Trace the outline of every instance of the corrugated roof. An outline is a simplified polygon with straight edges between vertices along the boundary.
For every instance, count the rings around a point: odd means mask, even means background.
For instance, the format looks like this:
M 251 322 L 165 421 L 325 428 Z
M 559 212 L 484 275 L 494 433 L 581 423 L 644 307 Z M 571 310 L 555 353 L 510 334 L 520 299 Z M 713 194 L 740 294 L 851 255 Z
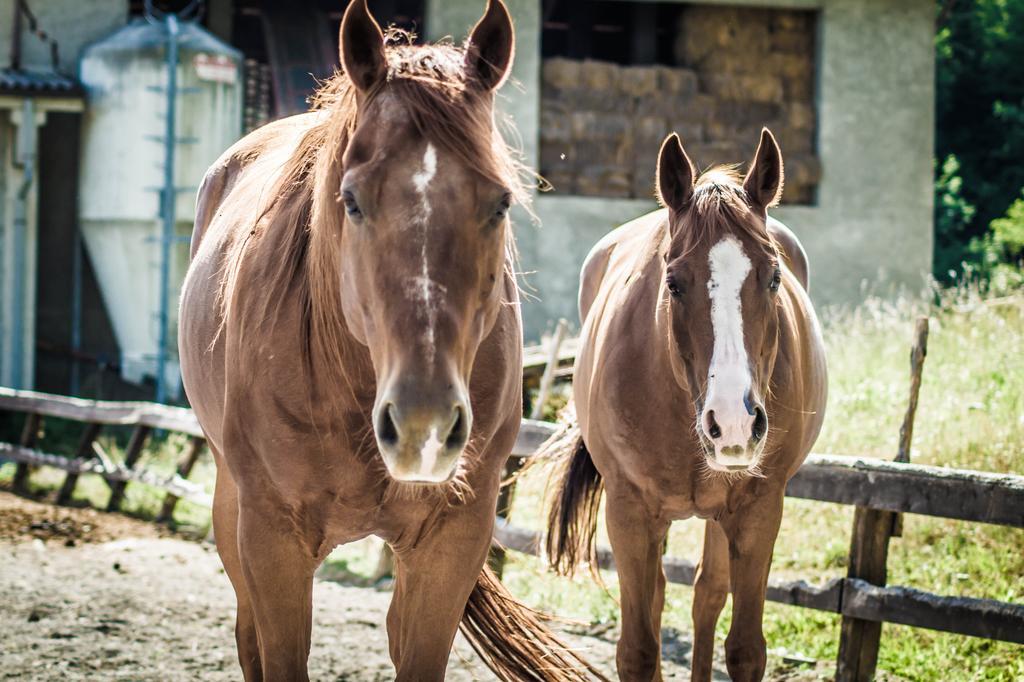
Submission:
M 75 79 L 55 73 L 34 72 L 4 68 L 0 70 L 0 94 L 38 94 L 59 97 L 82 97 L 82 91 L 80 83 Z

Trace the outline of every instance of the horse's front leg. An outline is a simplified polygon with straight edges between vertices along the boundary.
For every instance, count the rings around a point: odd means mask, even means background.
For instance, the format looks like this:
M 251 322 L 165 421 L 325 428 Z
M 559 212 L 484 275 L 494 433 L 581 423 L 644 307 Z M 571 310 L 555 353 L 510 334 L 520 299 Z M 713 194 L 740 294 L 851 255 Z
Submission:
M 396 681 L 444 681 L 450 650 L 469 597 L 480 575 L 490 543 L 493 529 L 495 496 L 478 490 L 478 498 L 468 507 L 452 507 L 444 511 L 440 520 L 413 544 L 406 544 L 401 538 L 394 544 L 395 560 L 394 592 L 387 619 L 390 653 L 396 669 Z
M 783 492 L 779 490 L 764 493 L 750 503 L 739 508 L 719 520 L 728 538 L 731 591 L 733 595 L 732 623 L 726 641 L 726 664 L 731 679 L 741 682 L 762 679 L 766 665 L 766 646 L 762 626 L 766 586 L 775 542 L 781 521 L 783 505 Z
M 664 602 L 665 578 L 661 563 L 662 548 L 669 524 L 651 517 L 636 497 L 630 494 L 616 495 L 609 485 L 606 513 L 607 524 L 620 584 L 622 620 L 622 632 L 617 648 L 616 664 L 620 679 L 627 682 L 660 680 L 660 634 L 661 618 Z
M 251 602 L 239 554 L 238 532 L 239 522 L 238 490 L 219 454 L 211 444 L 211 449 L 218 462 L 212 516 L 216 545 L 226 573 L 236 594 L 237 607 L 235 632 L 238 657 L 245 682 L 263 682 L 258 640 Z
M 729 567 L 728 540 L 718 522 L 709 519 L 705 521 L 703 551 L 696 573 L 692 611 L 694 627 L 694 639 L 691 664 L 691 682 L 711 682 L 716 625 L 728 596 L 730 580 Z
M 239 509 L 238 532 L 239 557 L 255 620 L 264 680 L 308 681 L 307 664 L 311 641 L 313 576 L 317 563 L 296 527 L 289 509 L 265 499 L 247 500 L 248 496 L 242 491 Z

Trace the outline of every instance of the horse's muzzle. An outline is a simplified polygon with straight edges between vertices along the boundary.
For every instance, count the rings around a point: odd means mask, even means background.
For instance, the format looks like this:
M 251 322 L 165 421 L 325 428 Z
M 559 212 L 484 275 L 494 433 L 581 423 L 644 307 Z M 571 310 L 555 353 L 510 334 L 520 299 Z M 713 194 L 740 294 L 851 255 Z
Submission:
M 461 456 L 468 441 L 472 417 L 468 406 L 464 400 L 440 400 L 428 402 L 402 400 L 398 397 L 381 401 L 375 411 L 374 425 L 377 442 L 382 458 L 391 476 L 398 481 L 414 483 L 444 483 L 454 477 Z
M 768 424 L 765 409 L 759 401 L 749 399 L 744 401 L 744 410 L 716 410 L 717 405 L 706 405 L 699 411 L 701 421 L 698 428 L 705 450 L 706 457 L 709 468 L 722 472 L 736 473 L 752 469 L 756 466 L 764 447 Z

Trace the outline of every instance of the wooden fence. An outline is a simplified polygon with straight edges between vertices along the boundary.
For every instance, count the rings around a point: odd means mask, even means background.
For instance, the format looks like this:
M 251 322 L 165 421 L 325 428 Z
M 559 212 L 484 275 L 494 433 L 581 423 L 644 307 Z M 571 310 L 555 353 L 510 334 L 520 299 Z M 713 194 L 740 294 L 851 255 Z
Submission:
M 205 506 L 211 506 L 212 500 L 204 490 L 186 480 L 205 449 L 205 437 L 195 416 L 189 409 L 152 403 L 92 400 L 0 387 L 0 411 L 26 414 L 19 444 L 0 442 L 0 459 L 18 462 L 13 484 L 14 491 L 25 492 L 31 469 L 41 465 L 65 470 L 67 474 L 57 496 L 58 503 L 64 504 L 71 500 L 81 474 L 94 474 L 104 478 L 111 490 L 108 511 L 120 510 L 126 484 L 132 481 L 165 490 L 165 499 L 158 520 L 170 520 L 178 500 L 183 498 Z M 189 435 L 189 444 L 173 476 L 161 476 L 135 467 L 153 430 L 162 430 Z M 72 457 L 42 452 L 35 447 L 46 416 L 86 424 Z M 133 431 L 125 452 L 123 465 L 114 463 L 98 442 L 103 428 L 109 426 L 132 426 Z M 552 360 L 541 346 L 524 348 L 524 391 L 536 384 Z M 559 358 L 563 366 L 569 365 L 571 374 L 572 352 L 571 348 Z M 524 454 L 517 443 L 517 453 Z
M 202 488 L 186 480 L 203 451 L 205 439 L 194 414 L 189 409 L 142 402 L 93 401 L 41 393 L 0 388 L 0 410 L 24 413 L 26 417 L 19 444 L 0 443 L 0 458 L 18 462 L 13 482 L 15 491 L 25 492 L 31 468 L 43 465 L 67 471 L 57 496 L 58 503 L 64 504 L 71 500 L 79 478 L 82 474 L 97 474 L 106 482 L 111 492 L 107 509 L 113 512 L 120 509 L 128 482 L 143 483 L 166 492 L 159 518 L 164 521 L 171 518 L 178 499 L 184 498 L 209 507 L 212 499 Z M 189 435 L 189 444 L 173 476 L 162 476 L 136 466 L 151 433 L 157 429 Z M 35 448 L 46 417 L 80 422 L 85 425 L 72 457 L 42 452 Z M 132 426 L 133 430 L 121 464 L 114 463 L 97 440 L 105 426 Z
M 847 576 L 817 586 L 803 581 L 769 581 L 768 600 L 843 615 L 837 680 L 867 680 L 873 676 L 881 623 L 886 622 L 1024 644 L 1024 605 L 985 599 L 942 596 L 911 588 L 886 585 L 885 566 L 889 538 L 899 534 L 899 516 L 902 512 L 1024 529 L 1024 476 L 997 474 L 843 456 L 811 455 L 787 486 L 787 497 L 857 506 Z M 204 449 L 203 434 L 191 410 L 154 404 L 95 401 L 0 388 L 0 410 L 26 414 L 20 444 L 0 443 L 0 458 L 18 461 L 14 487 L 24 488 L 32 466 L 53 466 L 68 472 L 57 498 L 62 502 L 70 500 L 80 474 L 98 474 L 112 488 L 108 509 L 119 509 L 127 482 L 144 483 L 167 491 L 160 518 L 169 519 L 179 497 L 209 506 L 209 495 L 186 479 Z M 162 477 L 135 466 L 153 429 L 184 433 L 191 438 L 174 475 Z M 82 422 L 85 427 L 72 458 L 38 451 L 35 445 L 45 417 Z M 512 498 L 508 495 L 503 515 L 496 520 L 495 545 L 523 553 L 541 556 L 541 533 L 512 526 L 507 520 Z M 513 461 L 528 459 L 558 428 L 551 424 L 525 418 L 513 451 Z M 96 441 L 104 426 L 133 426 L 123 465 L 113 463 Z M 696 566 L 685 558 L 663 557 L 666 578 L 673 583 L 692 585 Z M 543 373 L 530 369 L 536 364 L 546 364 L 540 353 L 532 356 L 523 381 L 537 381 Z M 610 549 L 601 547 L 597 555 L 603 568 L 615 569 Z M 564 369 L 550 371 L 547 382 L 565 374 L 565 360 L 554 352 Z M 909 427 L 904 430 L 909 452 Z
M 902 535 L 902 513 L 1024 528 L 1024 477 L 910 464 L 910 448 L 928 337 L 928 319 L 918 319 L 910 358 L 911 368 L 910 397 L 901 429 L 896 461 L 812 454 L 786 487 L 786 497 L 856 506 L 845 578 L 837 578 L 819 586 L 804 581 L 768 581 L 767 600 L 843 615 L 836 678 L 841 682 L 866 682 L 873 679 L 878 659 L 882 622 L 886 622 L 1024 644 L 1024 605 L 985 599 L 937 595 L 912 588 L 886 585 L 889 539 Z M 514 492 L 505 491 L 506 513 L 499 516 L 494 538 L 507 549 L 542 556 L 542 534 L 508 524 Z M 524 421 L 515 456 L 526 458 L 557 431 L 552 424 Z M 667 581 L 689 585 L 694 583 L 696 568 L 689 560 L 667 556 L 662 558 Z M 554 348 L 551 373 L 556 378 L 571 378 L 571 370 L 563 354 Z M 603 568 L 615 569 L 611 550 L 598 548 L 598 562 Z

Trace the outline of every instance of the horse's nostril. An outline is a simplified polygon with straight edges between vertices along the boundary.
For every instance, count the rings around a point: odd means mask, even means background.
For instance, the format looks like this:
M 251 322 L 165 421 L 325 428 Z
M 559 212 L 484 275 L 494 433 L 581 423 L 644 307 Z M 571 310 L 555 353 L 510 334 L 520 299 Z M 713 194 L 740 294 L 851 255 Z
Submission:
M 449 433 L 445 441 L 445 447 L 451 450 L 460 449 L 464 447 L 468 438 L 467 427 L 467 421 L 465 417 L 465 409 L 460 405 L 455 407 L 456 413 L 455 420 Z
M 759 405 L 755 407 L 755 418 L 752 431 L 752 437 L 755 442 L 758 442 L 763 439 L 766 433 L 768 424 L 765 410 Z
M 720 438 L 722 434 L 720 426 L 717 423 L 714 417 L 714 411 L 712 410 L 707 413 L 708 427 L 708 435 L 713 439 Z
M 397 445 L 399 437 L 393 414 L 394 406 L 389 403 L 381 409 L 377 430 L 377 437 L 382 444 L 393 447 Z

